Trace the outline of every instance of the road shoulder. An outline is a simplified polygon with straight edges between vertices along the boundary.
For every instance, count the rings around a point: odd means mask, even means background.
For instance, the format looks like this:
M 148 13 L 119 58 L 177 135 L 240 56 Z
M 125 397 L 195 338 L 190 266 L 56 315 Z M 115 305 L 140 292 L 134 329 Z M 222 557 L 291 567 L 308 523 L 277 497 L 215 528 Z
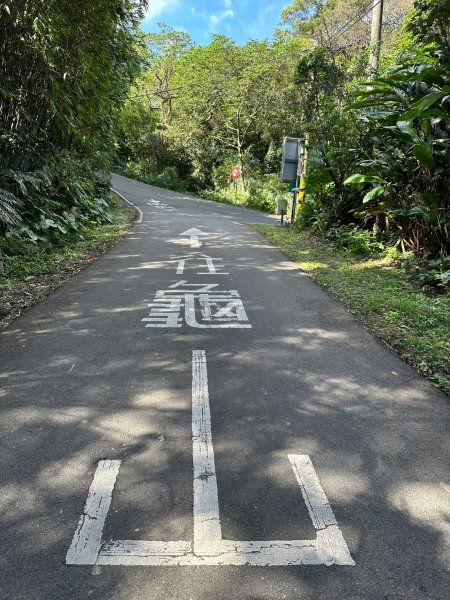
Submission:
M 330 246 L 304 233 L 299 233 L 265 225 L 254 225 L 255 229 L 280 249 L 285 256 L 294 262 L 316 282 L 345 304 L 352 313 L 362 319 L 364 325 L 404 360 L 445 393 L 450 394 L 450 372 L 448 338 L 448 330 L 450 326 L 450 295 L 446 294 L 432 296 L 414 287 L 402 271 L 392 267 L 387 258 L 355 258 L 348 253 Z

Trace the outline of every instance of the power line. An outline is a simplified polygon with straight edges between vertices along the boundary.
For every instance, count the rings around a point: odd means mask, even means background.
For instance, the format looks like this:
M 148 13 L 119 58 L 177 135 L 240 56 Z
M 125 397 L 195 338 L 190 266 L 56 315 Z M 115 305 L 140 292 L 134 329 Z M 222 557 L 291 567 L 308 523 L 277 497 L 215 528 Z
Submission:
M 346 32 L 359 22 L 377 6 L 384 0 L 379 0 L 375 3 L 371 0 L 372 1 L 362 8 L 365 12 L 361 13 L 359 12 L 350 19 L 333 34 L 329 40 L 330 42 L 334 40 L 336 36 Z

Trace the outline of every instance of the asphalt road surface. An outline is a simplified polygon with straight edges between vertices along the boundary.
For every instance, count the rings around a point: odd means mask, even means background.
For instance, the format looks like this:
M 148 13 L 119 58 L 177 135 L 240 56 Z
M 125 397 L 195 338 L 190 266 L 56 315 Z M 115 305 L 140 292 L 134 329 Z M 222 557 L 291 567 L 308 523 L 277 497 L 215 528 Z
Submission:
M 222 206 L 114 176 L 113 186 L 142 211 L 142 217 L 122 242 L 8 327 L 1 337 L 0 408 L 0 600 L 170 599 L 445 600 L 450 599 L 450 490 L 447 399 L 368 333 L 354 317 L 247 225 L 253 222 L 273 222 L 273 218 L 237 208 Z

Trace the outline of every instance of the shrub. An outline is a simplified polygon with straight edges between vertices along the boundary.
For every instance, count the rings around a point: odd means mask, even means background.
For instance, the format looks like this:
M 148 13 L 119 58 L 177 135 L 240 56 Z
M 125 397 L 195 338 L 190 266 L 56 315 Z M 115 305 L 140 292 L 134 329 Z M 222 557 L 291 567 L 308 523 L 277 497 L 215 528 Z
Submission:
M 448 256 L 434 260 L 425 260 L 418 257 L 412 252 L 407 252 L 402 258 L 399 265 L 406 270 L 412 280 L 416 281 L 421 286 L 427 288 L 450 289 L 450 256 Z
M 356 256 L 368 256 L 372 254 L 383 252 L 384 245 L 375 238 L 374 234 L 369 231 L 353 225 L 348 225 L 330 229 L 325 236 L 327 240 L 339 247 L 347 249 Z

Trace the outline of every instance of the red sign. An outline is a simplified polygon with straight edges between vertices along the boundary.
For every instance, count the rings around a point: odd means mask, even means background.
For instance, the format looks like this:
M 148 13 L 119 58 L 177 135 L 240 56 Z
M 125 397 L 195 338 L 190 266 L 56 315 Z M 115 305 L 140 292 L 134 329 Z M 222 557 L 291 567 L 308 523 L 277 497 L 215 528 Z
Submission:
M 240 171 L 238 167 L 234 167 L 231 172 L 231 176 L 234 180 L 238 178 L 240 174 Z

